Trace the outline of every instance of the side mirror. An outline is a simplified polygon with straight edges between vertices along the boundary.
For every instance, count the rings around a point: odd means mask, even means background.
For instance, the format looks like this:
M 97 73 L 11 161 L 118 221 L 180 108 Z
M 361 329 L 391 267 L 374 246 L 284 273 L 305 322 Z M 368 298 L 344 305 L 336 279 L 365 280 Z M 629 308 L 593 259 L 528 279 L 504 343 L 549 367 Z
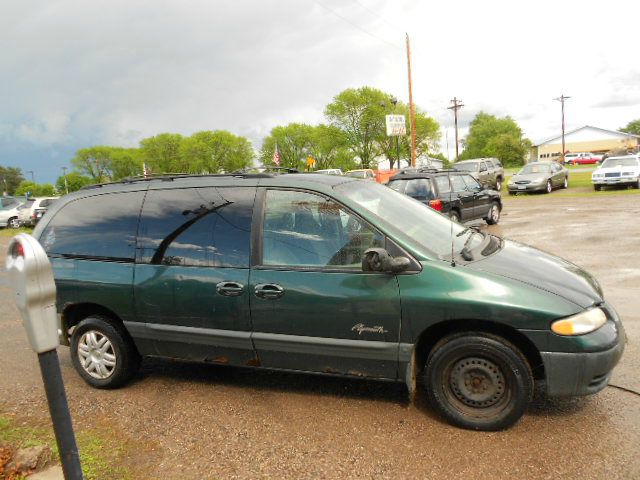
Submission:
M 373 248 L 366 250 L 362 262 L 362 271 L 371 271 L 397 273 L 407 270 L 410 264 L 410 260 L 405 257 L 392 257 L 384 248 Z

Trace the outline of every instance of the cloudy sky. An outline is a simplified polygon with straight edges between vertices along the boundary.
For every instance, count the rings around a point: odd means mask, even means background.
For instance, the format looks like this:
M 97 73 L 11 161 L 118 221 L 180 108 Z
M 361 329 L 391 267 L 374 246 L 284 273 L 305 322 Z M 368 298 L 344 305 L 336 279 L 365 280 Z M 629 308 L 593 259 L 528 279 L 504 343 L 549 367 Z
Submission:
M 450 99 L 456 96 L 466 104 L 460 113 L 461 135 L 478 110 L 515 119 L 534 142 L 560 132 L 560 104 L 552 99 L 563 94 L 573 97 L 566 104 L 568 130 L 588 124 L 615 130 L 640 116 L 640 64 L 637 51 L 640 3 L 633 1 L 454 1 L 450 2 L 359 0 L 282 0 L 188 1 L 134 0 L 0 1 L 0 163 L 35 172 L 36 181 L 54 181 L 78 148 L 99 144 L 137 146 L 139 139 L 166 131 L 188 135 L 199 130 L 225 129 L 249 137 L 257 148 L 273 126 L 293 122 L 321 123 L 324 107 L 341 89 L 370 85 L 408 101 L 404 31 L 410 33 L 415 103 L 439 121 L 443 130 L 442 149 L 454 150 Z

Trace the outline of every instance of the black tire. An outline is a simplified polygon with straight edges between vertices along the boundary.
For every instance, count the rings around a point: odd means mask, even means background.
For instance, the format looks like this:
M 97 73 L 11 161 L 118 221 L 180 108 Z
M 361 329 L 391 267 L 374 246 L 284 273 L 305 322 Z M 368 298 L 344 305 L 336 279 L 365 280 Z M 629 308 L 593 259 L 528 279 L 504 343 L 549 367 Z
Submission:
M 508 191 L 509 195 L 516 195 L 517 193 L 517 192 L 509 190 Z
M 495 189 L 500 192 L 502 184 L 502 180 L 499 178 L 498 177 L 496 181 L 496 185 Z
M 594 185 L 594 189 L 595 191 L 599 191 L 601 190 L 601 186 L 599 185 Z
M 495 201 L 493 201 L 487 214 L 486 221 L 487 225 L 494 225 L 498 223 L 500 219 L 500 215 L 501 211 L 499 203 Z
M 564 178 L 566 179 L 564 179 L 562 188 L 565 189 L 567 189 L 569 185 L 568 181 L 568 177 L 568 176 Z
M 436 344 L 429 355 L 424 372 L 424 383 L 427 388 L 427 395 L 432 406 L 453 425 L 468 429 L 488 431 L 502 430 L 516 423 L 525 412 L 533 394 L 533 378 L 530 367 L 521 352 L 509 342 L 500 337 L 482 332 L 453 333 Z
M 9 228 L 16 229 L 20 227 L 21 225 L 19 220 L 18 217 L 13 217 L 9 219 L 7 225 Z
M 548 180 L 546 186 L 545 193 L 551 193 L 553 189 L 552 183 L 551 180 Z
M 71 337 L 71 356 L 73 364 L 80 376 L 90 385 L 97 388 L 110 389 L 117 388 L 125 384 L 134 377 L 140 366 L 141 358 L 132 340 L 123 328 L 108 317 L 99 315 L 93 315 L 82 320 L 75 328 Z M 106 339 L 110 347 L 102 353 L 105 344 L 99 349 L 91 344 L 92 334 L 94 339 Z M 104 372 L 95 370 L 91 373 L 92 365 L 97 365 L 102 362 L 113 363 L 113 366 L 103 364 Z M 83 366 L 81 356 L 89 366 Z M 99 361 L 93 361 L 97 356 Z M 80 347 L 83 353 L 78 352 Z
M 460 214 L 455 210 L 451 210 L 449 214 L 451 221 L 458 223 L 460 223 Z

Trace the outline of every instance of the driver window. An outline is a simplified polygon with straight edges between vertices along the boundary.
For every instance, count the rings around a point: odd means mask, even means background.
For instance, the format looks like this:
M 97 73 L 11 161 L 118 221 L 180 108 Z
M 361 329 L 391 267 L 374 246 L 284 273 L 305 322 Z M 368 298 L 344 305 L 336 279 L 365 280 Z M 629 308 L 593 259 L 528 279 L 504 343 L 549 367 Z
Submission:
M 467 186 L 467 190 L 470 191 L 478 191 L 482 190 L 482 186 L 481 185 L 475 178 L 470 175 L 464 175 L 463 178 Z
M 384 248 L 384 236 L 335 202 L 318 195 L 305 192 L 278 190 L 268 190 L 267 194 L 263 232 L 262 265 L 340 268 L 360 269 L 363 256 L 367 249 L 375 247 Z

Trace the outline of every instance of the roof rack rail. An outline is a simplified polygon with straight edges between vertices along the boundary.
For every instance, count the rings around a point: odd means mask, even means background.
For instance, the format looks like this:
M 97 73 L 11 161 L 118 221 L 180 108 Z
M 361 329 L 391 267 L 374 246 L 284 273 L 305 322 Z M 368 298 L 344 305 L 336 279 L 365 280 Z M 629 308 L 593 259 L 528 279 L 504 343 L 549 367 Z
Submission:
M 237 171 L 236 172 L 217 174 L 200 174 L 178 173 L 166 173 L 146 176 L 142 175 L 125 177 L 117 181 L 100 183 L 86 186 L 80 189 L 84 190 L 103 187 L 104 186 L 157 180 L 164 181 L 173 181 L 174 179 L 208 177 L 236 177 L 259 178 L 270 178 L 274 176 L 266 172 L 257 173 L 253 173 Z

